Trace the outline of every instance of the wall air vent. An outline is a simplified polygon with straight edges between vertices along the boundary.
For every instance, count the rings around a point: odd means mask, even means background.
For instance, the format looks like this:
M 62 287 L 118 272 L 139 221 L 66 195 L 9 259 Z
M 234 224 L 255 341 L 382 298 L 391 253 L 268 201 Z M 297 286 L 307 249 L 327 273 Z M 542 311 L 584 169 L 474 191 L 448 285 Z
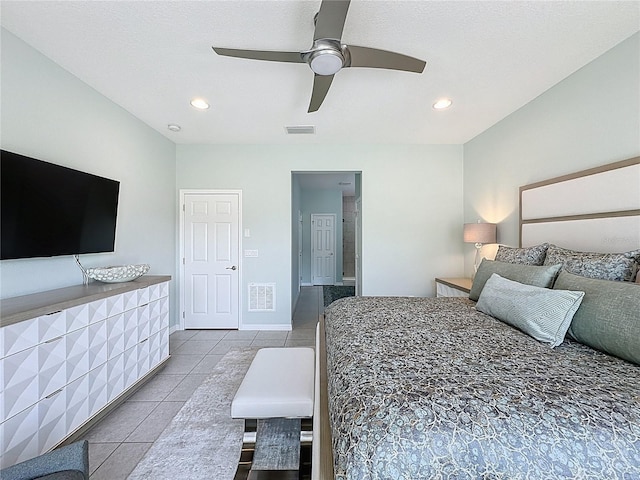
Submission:
M 248 283 L 248 311 L 276 311 L 275 304 L 276 297 L 275 290 L 275 283 Z
M 298 126 L 287 126 L 285 127 L 287 134 L 315 134 L 315 126 L 311 125 L 300 125 Z

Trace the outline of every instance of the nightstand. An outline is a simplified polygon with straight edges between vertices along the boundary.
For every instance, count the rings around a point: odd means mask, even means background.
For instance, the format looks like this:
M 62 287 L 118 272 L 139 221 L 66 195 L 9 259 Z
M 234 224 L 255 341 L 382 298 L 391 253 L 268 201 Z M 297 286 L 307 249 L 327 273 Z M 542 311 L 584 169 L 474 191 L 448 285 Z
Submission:
M 472 284 L 472 278 L 436 278 L 436 297 L 468 297 Z

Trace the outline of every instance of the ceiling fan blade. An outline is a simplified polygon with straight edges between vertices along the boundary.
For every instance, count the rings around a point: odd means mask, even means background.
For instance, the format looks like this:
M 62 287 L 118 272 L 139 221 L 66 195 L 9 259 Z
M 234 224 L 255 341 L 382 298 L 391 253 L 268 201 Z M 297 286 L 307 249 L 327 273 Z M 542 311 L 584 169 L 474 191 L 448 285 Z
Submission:
M 348 45 L 347 48 L 350 55 L 350 63 L 344 67 L 358 67 L 380 68 L 407 71 L 418 73 L 422 73 L 426 65 L 425 61 L 412 57 L 394 52 L 372 48 Z
M 300 52 L 265 51 L 257 50 L 249 50 L 212 47 L 215 52 L 219 55 L 226 56 L 249 59 L 271 61 L 299 63 L 306 63 Z
M 320 39 L 334 39 L 339 41 L 341 38 L 346 17 L 350 2 L 350 0 L 323 0 L 317 15 L 314 36 L 314 41 Z
M 314 77 L 313 89 L 309 107 L 308 113 L 310 113 L 317 111 L 321 105 L 331 85 L 334 75 L 317 75 L 317 73 Z

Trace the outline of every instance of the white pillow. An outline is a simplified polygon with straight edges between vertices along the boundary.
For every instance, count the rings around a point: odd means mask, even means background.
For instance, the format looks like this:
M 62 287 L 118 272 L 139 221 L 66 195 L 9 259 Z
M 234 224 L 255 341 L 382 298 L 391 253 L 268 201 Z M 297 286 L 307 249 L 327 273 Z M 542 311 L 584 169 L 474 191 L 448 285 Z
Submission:
M 487 280 L 475 308 L 521 330 L 537 340 L 555 347 L 562 343 L 574 315 L 581 303 L 585 292 L 562 290 L 553 290 L 524 284 L 504 278 L 495 273 Z

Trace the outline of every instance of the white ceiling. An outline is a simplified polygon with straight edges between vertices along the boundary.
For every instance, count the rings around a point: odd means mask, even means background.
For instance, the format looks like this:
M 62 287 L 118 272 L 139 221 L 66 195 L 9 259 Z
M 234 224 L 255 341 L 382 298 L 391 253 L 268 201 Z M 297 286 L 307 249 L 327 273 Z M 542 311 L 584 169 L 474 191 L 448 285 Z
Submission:
M 308 49 L 313 41 L 313 17 L 320 5 L 319 0 L 204 1 L 1 1 L 1 25 L 177 144 L 250 143 L 255 144 L 374 143 L 463 144 L 640 29 L 640 1 L 457 1 L 353 0 L 344 26 L 343 43 L 387 49 L 427 60 L 424 74 L 360 68 L 344 69 L 338 73 L 319 112 L 307 114 L 313 75 L 307 65 L 255 61 L 216 56 L 210 46 L 293 51 Z M 316 125 L 316 135 L 285 135 L 285 125 Z M 441 96 L 452 97 L 454 104 L 448 111 L 435 112 L 430 105 Z M 195 111 L 188 103 L 195 96 L 205 97 L 211 104 L 209 111 Z M 167 130 L 167 123 L 180 124 L 183 130 L 177 134 Z

